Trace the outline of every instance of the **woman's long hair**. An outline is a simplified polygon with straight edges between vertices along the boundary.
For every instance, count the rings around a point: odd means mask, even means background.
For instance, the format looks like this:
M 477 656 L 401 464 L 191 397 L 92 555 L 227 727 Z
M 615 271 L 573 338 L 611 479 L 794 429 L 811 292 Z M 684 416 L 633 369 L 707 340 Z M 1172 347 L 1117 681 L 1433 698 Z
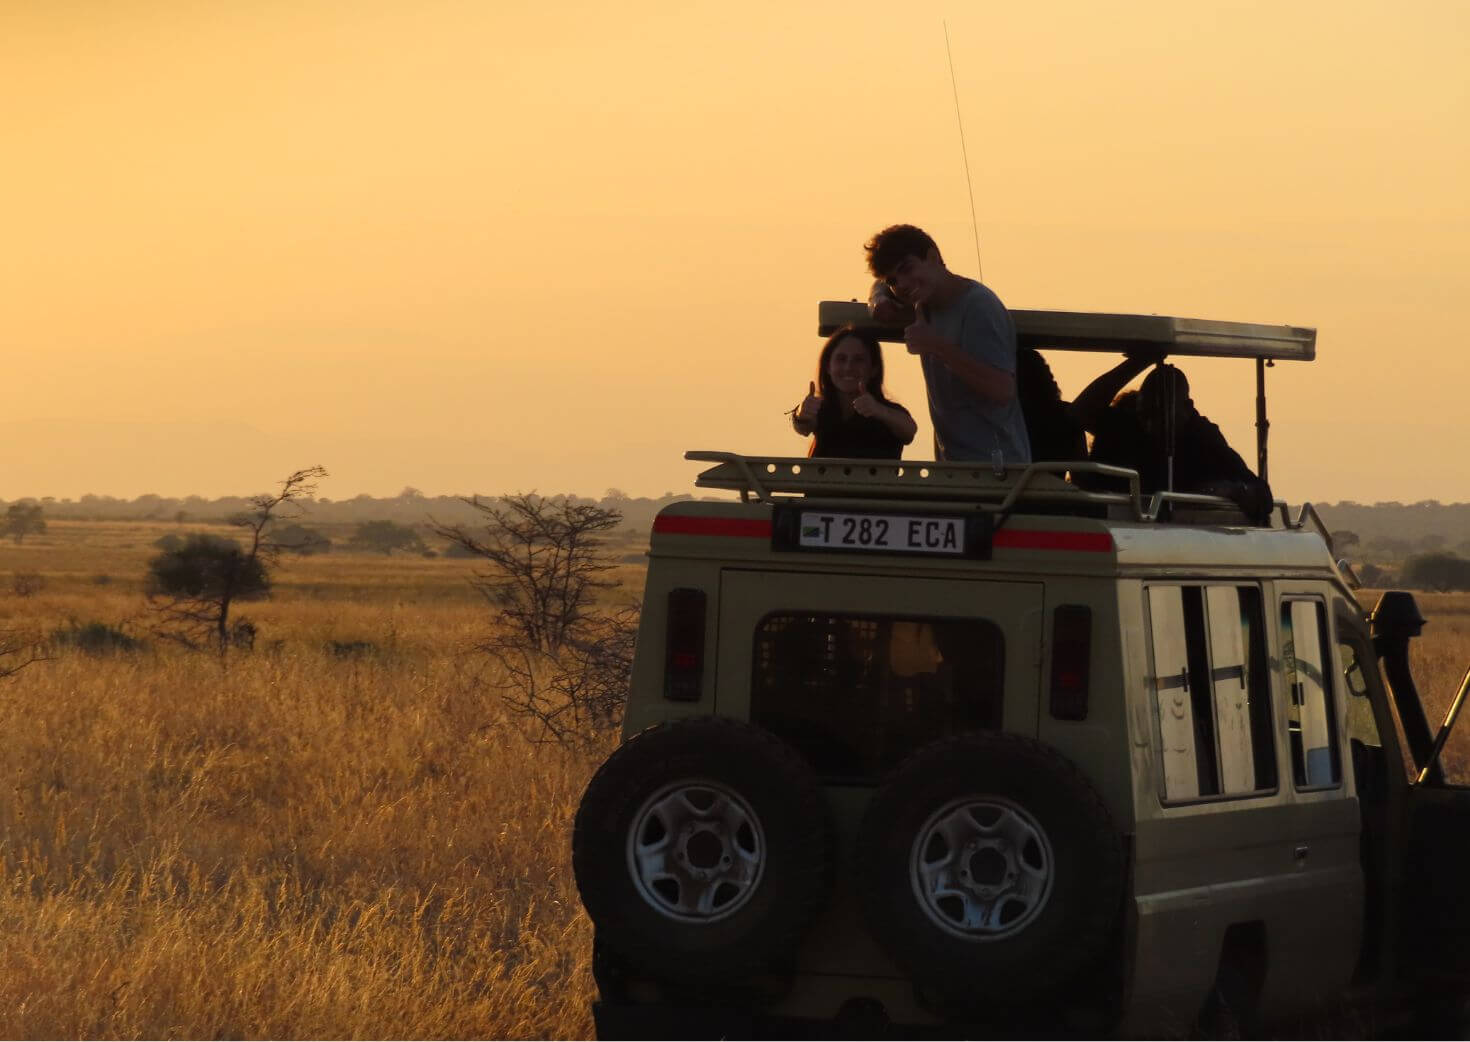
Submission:
M 884 365 L 880 343 L 871 333 L 849 325 L 840 328 L 826 340 L 820 352 L 817 367 L 817 383 L 819 394 L 824 403 L 830 398 L 835 402 L 838 393 L 828 371 L 831 356 L 840 342 L 850 337 L 858 340 L 867 348 L 872 366 L 872 372 L 864 387 L 874 398 L 885 404 L 891 404 L 883 389 L 884 375 Z
M 830 359 L 838 344 L 850 337 L 855 338 L 867 348 L 873 370 L 864 386 L 865 390 L 883 405 L 893 405 L 884 392 L 884 364 L 879 342 L 871 333 L 849 325 L 840 328 L 826 340 L 819 354 L 817 370 L 817 383 L 821 404 L 816 423 L 818 430 L 841 423 L 841 408 L 838 391 L 829 374 Z M 813 436 L 808 449 L 808 457 L 815 453 L 816 440 Z

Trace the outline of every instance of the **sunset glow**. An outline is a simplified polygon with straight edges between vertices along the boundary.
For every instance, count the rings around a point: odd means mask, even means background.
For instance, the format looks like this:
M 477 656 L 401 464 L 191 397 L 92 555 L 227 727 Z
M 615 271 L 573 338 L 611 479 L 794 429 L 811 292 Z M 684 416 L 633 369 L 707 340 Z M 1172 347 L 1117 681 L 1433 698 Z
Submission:
M 0 7 L 0 59 L 9 87 L 0 318 L 8 364 L 0 497 L 253 493 L 300 466 L 326 465 L 328 495 L 539 491 L 652 495 L 691 487 L 688 448 L 803 455 L 785 417 L 813 376 L 817 300 L 865 295 L 862 240 L 895 220 L 928 228 L 961 274 L 977 268 L 943 33 L 949 24 L 980 225 L 984 278 L 1011 307 L 1140 312 L 1317 327 L 1318 362 L 1272 369 L 1272 485 L 1289 500 L 1470 500 L 1460 424 L 1461 328 L 1470 264 L 1469 9 L 1457 3 L 975 4 L 619 4 L 90 2 L 61 0 Z M 1253 367 L 1245 363 L 1187 361 L 1198 405 L 1253 460 Z M 911 457 L 927 453 L 929 430 L 917 362 L 888 348 L 889 391 L 921 420 Z M 1052 355 L 1064 395 L 1076 394 L 1106 359 Z

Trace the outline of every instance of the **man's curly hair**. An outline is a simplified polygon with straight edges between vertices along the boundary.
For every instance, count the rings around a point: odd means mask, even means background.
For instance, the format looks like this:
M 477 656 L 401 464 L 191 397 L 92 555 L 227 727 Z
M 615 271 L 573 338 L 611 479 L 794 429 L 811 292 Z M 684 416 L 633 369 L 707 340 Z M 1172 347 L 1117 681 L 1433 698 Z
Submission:
M 884 228 L 865 244 L 869 271 L 875 278 L 886 279 L 905 258 L 912 256 L 923 259 L 931 248 L 940 256 L 936 243 L 927 233 L 913 225 L 899 224 Z

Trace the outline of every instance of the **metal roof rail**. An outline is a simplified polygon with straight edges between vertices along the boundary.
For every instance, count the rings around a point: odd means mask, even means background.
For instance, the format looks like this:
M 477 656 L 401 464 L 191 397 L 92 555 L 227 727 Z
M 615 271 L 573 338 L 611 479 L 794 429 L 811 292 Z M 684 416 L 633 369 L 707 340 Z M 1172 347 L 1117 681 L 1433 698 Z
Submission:
M 695 486 L 738 491 L 743 501 L 755 500 L 769 504 L 798 495 L 809 501 L 833 500 L 851 504 L 854 500 L 890 504 L 895 499 L 937 502 L 963 501 L 1005 517 L 1023 503 L 1044 503 L 1075 506 L 1081 512 L 1101 506 L 1125 505 L 1134 521 L 1157 521 L 1165 504 L 1236 511 L 1236 504 L 1222 497 L 1178 492 L 1141 493 L 1138 473 L 1132 469 L 1087 461 L 1052 461 L 1000 467 L 978 463 L 744 456 L 726 451 L 692 450 L 685 453 L 686 460 L 717 464 L 697 475 Z M 1094 492 L 1072 485 L 1061 477 L 1068 471 L 1127 480 L 1128 492 Z

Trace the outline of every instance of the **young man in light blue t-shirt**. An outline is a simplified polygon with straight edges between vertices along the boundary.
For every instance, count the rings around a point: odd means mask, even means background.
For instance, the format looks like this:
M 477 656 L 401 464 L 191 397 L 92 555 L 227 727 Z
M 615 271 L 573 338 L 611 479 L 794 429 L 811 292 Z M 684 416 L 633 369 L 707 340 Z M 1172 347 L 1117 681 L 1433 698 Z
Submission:
M 893 225 L 879 232 L 865 245 L 869 269 L 880 282 L 870 303 L 875 317 L 886 322 L 912 317 L 904 332 L 909 353 L 919 356 L 924 375 L 934 433 L 935 458 L 942 461 L 973 460 L 1030 463 L 1030 442 L 1016 391 L 1016 330 L 1008 312 L 995 293 L 980 282 L 949 272 L 932 237 L 913 225 Z

